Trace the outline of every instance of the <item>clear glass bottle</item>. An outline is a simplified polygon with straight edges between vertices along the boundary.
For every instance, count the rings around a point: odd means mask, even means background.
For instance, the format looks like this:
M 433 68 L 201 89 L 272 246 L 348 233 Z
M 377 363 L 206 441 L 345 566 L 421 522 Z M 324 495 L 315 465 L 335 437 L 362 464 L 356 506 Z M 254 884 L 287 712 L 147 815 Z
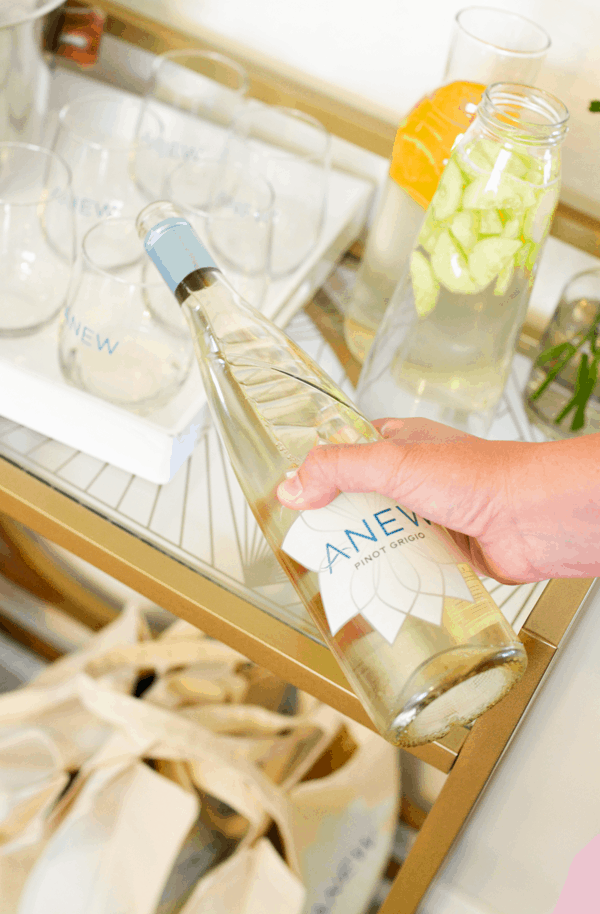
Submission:
M 503 80 L 532 85 L 550 45 L 550 39 L 544 30 L 529 20 L 512 12 L 482 7 L 470 7 L 457 14 L 442 87 L 421 100 L 398 127 L 389 174 L 383 189 L 348 305 L 344 325 L 347 344 L 357 359 L 364 361 L 394 289 L 407 271 L 409 258 L 427 207 L 431 201 L 457 136 L 468 128 L 486 85 Z
M 558 200 L 560 181 L 560 145 L 566 133 L 567 110 L 562 103 L 548 93 L 525 86 L 502 82 L 486 89 L 475 121 L 454 148 L 411 254 L 409 273 L 396 290 L 362 369 L 357 392 L 358 407 L 370 418 L 385 415 L 425 417 L 484 437 L 488 432 L 509 371 L 518 333 L 524 320 L 538 260 Z
M 278 328 L 242 300 L 219 272 L 188 223 L 170 203 L 153 203 L 138 216 L 138 229 L 147 250 L 179 302 L 193 338 L 210 408 L 238 479 L 264 535 L 379 731 L 397 745 L 416 745 L 443 735 L 454 723 L 468 723 L 501 698 L 521 676 L 527 663 L 524 648 L 479 580 L 444 530 L 376 493 L 342 494 L 325 508 L 298 513 L 282 506 L 276 496 L 277 486 L 289 471 L 299 466 L 310 449 L 320 443 L 356 443 L 377 441 L 378 433 L 311 359 Z

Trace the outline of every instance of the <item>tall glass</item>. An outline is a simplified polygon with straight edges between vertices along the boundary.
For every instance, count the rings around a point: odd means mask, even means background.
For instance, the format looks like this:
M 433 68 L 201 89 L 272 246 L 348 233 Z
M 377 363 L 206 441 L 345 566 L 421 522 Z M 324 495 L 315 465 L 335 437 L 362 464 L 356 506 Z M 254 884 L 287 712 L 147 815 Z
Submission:
M 81 95 L 61 109 L 54 144 L 55 151 L 62 155 L 72 169 L 75 215 L 80 240 L 91 227 L 101 219 L 112 216 L 133 216 L 147 200 L 133 181 L 132 160 L 135 155 L 137 161 L 145 161 L 153 147 L 163 135 L 163 124 L 154 112 L 144 110 L 139 100 L 133 97 L 117 97 L 112 93 L 102 92 Z
M 460 11 L 456 17 L 442 87 L 420 101 L 398 128 L 389 174 L 376 211 L 355 285 L 350 295 L 345 318 L 345 335 L 349 348 L 360 361 L 364 360 L 394 289 L 407 270 L 409 257 L 426 209 L 433 196 L 457 135 L 464 132 L 471 122 L 485 86 L 501 80 L 533 85 L 550 45 L 550 39 L 544 30 L 529 20 L 515 13 L 483 7 L 472 7 Z
M 273 188 L 262 175 L 240 164 L 217 160 L 183 161 L 165 181 L 165 197 L 180 207 L 228 279 L 239 294 L 255 307 L 260 307 L 264 299 L 270 278 L 275 197 Z M 180 310 L 170 295 L 169 307 L 170 321 L 182 322 Z M 163 301 L 160 313 L 164 315 L 167 302 Z
M 284 276 L 295 270 L 311 253 L 319 241 L 326 214 L 330 158 L 330 135 L 318 120 L 298 110 L 279 106 L 270 106 L 253 100 L 247 104 L 234 120 L 226 153 L 228 160 L 259 172 L 272 185 L 275 195 L 275 207 L 271 274 L 275 277 Z
M 143 101 L 143 110 L 165 124 L 164 136 L 158 137 L 154 143 L 138 143 L 134 163 L 135 180 L 148 201 L 160 198 L 166 178 L 182 161 L 220 157 L 228 137 L 228 131 L 247 94 L 249 83 L 245 70 L 235 61 L 217 53 L 194 50 L 168 51 L 155 59 L 149 86 Z
M 64 304 L 69 288 L 76 250 L 72 202 L 71 173 L 65 162 L 49 150 L 33 145 L 14 142 L 0 143 L 0 336 L 7 337 L 28 335 L 41 329 L 54 319 Z
M 567 110 L 559 100 L 543 91 L 511 83 L 498 83 L 486 89 L 475 121 L 455 146 L 411 254 L 409 272 L 397 288 L 364 365 L 358 388 L 358 404 L 367 416 L 418 416 L 433 419 L 481 436 L 487 435 L 508 374 L 516 340 L 525 315 L 539 256 L 558 199 L 560 179 L 560 145 L 566 133 Z

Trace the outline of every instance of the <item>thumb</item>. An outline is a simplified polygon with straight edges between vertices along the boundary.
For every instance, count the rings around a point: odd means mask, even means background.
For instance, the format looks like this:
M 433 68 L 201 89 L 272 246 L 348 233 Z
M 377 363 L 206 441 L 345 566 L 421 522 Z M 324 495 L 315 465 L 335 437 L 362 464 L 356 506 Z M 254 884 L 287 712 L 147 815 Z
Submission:
M 493 493 L 494 475 L 491 471 L 492 455 L 487 441 L 430 423 L 426 428 L 405 422 L 401 425 L 380 423 L 383 432 L 391 437 L 369 444 L 320 446 L 309 452 L 303 464 L 278 486 L 277 495 L 281 503 L 296 510 L 320 508 L 330 503 L 341 492 L 378 492 L 436 523 L 475 536 L 481 533 Z M 448 432 L 436 434 L 440 428 Z

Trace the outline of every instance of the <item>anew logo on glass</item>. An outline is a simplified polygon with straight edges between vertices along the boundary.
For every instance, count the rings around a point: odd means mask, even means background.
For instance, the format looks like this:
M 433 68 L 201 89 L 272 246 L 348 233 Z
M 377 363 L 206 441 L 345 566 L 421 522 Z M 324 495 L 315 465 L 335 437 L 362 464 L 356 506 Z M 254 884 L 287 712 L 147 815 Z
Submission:
M 438 530 L 428 521 L 402 508 L 390 499 L 376 493 L 341 494 L 326 508 L 304 511 L 293 524 L 283 542 L 282 549 L 295 560 L 318 574 L 322 600 L 332 636 L 359 613 L 392 645 L 408 613 L 436 625 L 441 624 L 444 597 L 453 597 L 473 603 L 473 598 L 456 564 L 456 560 Z

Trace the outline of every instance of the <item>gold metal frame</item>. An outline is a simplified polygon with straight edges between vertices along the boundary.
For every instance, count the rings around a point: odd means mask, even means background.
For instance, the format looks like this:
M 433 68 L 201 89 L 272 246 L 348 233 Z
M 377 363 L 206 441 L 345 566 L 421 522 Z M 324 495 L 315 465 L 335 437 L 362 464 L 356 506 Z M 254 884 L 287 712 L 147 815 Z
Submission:
M 3 539 L 49 594 L 63 593 L 74 614 L 98 626 L 111 614 L 61 575 L 31 544 L 27 545 L 17 522 L 84 559 L 150 599 L 236 649 L 284 679 L 309 692 L 372 729 L 372 725 L 329 650 L 179 562 L 10 462 L 0 457 L 0 508 Z M 530 664 L 523 679 L 506 698 L 477 721 L 471 730 L 456 728 L 443 740 L 408 751 L 449 775 L 437 800 L 422 825 L 417 839 L 380 910 L 381 914 L 413 914 L 486 784 L 553 661 L 561 641 L 580 608 L 592 582 L 588 580 L 556 580 L 548 585 L 519 635 L 527 649 Z M 292 105 L 318 117 L 330 131 L 362 147 L 389 157 L 397 124 L 389 113 L 368 111 L 362 102 L 341 92 L 332 97 L 330 88 L 244 47 L 199 27 L 193 36 L 141 16 L 111 0 L 99 0 L 107 14 L 107 33 L 158 54 L 170 48 L 205 47 L 232 55 L 245 65 L 251 77 L 251 94 L 268 102 Z M 553 225 L 553 234 L 592 253 L 600 254 L 600 223 L 561 204 Z M 341 357 L 351 378 L 356 378 L 360 367 L 348 355 L 341 342 L 340 315 L 318 296 L 306 309 Z M 539 327 L 525 328 L 521 346 L 526 350 L 539 335 Z

